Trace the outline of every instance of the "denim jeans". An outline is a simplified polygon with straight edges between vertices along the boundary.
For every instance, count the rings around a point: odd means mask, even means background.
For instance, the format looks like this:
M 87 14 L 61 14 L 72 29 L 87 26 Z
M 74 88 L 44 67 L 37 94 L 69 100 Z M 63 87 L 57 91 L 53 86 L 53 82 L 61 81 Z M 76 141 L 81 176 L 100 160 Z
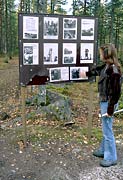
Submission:
M 117 156 L 116 147 L 114 134 L 112 129 L 113 123 L 113 119 L 114 121 L 113 117 L 102 117 L 102 128 L 103 136 L 101 144 L 99 149 L 103 154 L 104 152 L 104 160 L 115 161 L 117 160 Z M 107 113 L 108 102 L 100 102 L 101 115 L 102 114 Z

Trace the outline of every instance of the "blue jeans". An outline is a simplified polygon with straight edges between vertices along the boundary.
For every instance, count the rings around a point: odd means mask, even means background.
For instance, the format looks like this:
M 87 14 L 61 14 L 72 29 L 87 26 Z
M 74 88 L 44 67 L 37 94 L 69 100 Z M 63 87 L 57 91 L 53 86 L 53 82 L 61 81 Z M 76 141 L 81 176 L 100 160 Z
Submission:
M 99 149 L 103 154 L 104 152 L 104 160 L 115 161 L 117 160 L 117 156 L 116 147 L 114 134 L 112 129 L 113 121 L 114 120 L 113 117 L 102 117 L 102 128 L 103 136 L 101 144 Z M 102 114 L 107 113 L 108 102 L 100 102 L 101 115 Z

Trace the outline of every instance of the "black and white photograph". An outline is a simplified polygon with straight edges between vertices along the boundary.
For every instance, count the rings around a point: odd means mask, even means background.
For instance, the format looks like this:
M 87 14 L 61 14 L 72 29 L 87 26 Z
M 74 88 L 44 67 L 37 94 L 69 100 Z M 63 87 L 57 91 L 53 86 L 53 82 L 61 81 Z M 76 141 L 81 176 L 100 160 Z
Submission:
M 38 57 L 38 52 L 39 52 L 38 48 L 38 44 L 36 43 L 24 43 L 23 46 L 23 64 L 26 65 L 38 65 L 39 64 Z
M 93 63 L 94 49 L 94 44 L 92 43 L 81 43 L 80 54 L 80 63 Z
M 44 43 L 43 50 L 44 48 L 43 58 L 44 64 L 48 64 L 46 65 L 50 64 L 48 65 L 53 64 L 58 64 L 58 43 Z
M 77 18 L 63 18 L 63 39 L 73 40 L 77 39 Z
M 94 40 L 94 34 L 95 20 L 93 19 L 81 19 L 81 40 Z
M 70 80 L 86 80 L 89 78 L 86 76 L 86 72 L 88 72 L 88 67 L 70 67 Z
M 59 31 L 59 19 L 54 17 L 44 17 L 44 34 L 43 32 L 44 36 L 44 39 L 58 39 Z
M 23 18 L 23 39 L 38 39 L 39 33 L 39 17 L 25 16 Z
M 76 64 L 77 49 L 77 44 L 75 43 L 63 43 L 63 64 Z
M 69 79 L 69 67 L 60 67 L 58 68 L 50 68 L 49 70 L 50 78 L 50 82 L 61 81 L 68 81 Z

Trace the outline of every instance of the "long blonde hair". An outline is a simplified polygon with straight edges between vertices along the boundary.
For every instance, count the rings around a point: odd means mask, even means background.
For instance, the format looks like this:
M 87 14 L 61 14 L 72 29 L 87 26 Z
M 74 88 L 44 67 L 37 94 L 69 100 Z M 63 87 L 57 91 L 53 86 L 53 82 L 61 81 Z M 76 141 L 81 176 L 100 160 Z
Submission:
M 117 53 L 117 51 L 114 44 L 106 44 L 102 46 L 99 48 L 101 54 L 103 58 L 103 61 L 106 63 L 110 64 L 114 64 L 118 69 L 121 74 L 121 66 L 118 60 Z

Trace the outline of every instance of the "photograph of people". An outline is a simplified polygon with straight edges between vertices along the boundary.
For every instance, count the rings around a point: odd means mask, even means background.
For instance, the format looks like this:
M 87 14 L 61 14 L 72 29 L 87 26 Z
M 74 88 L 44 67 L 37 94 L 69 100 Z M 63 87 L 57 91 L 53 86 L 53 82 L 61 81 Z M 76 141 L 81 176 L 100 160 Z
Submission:
M 69 67 L 59 67 L 55 68 L 50 68 L 49 70 L 50 82 L 61 81 L 68 81 L 69 79 Z
M 38 58 L 39 60 L 38 55 L 38 43 L 24 43 L 23 46 L 23 64 L 26 65 L 38 65 Z
M 61 78 L 61 69 L 59 69 L 55 68 L 57 69 L 52 69 L 51 71 L 51 75 L 50 78 L 51 76 L 51 81 L 54 81 L 62 79 Z
M 77 80 L 88 79 L 87 75 L 86 77 L 86 72 L 88 72 L 88 67 L 70 67 L 70 80 Z
M 44 62 L 44 64 L 58 64 L 58 44 L 56 43 L 44 43 L 43 51 L 44 49 L 43 53 L 44 51 L 43 55 L 44 54 L 43 58 Z
M 23 58 L 24 62 L 22 63 L 27 64 L 33 64 L 33 47 L 31 46 L 25 46 L 24 49 L 24 60 Z
M 93 19 L 82 19 L 81 22 L 81 40 L 94 40 L 94 32 L 95 20 Z
M 44 39 L 58 39 L 59 29 L 59 19 L 54 17 L 44 17 L 44 34 L 43 32 L 44 36 Z
M 77 39 L 77 19 L 75 18 L 64 18 L 63 21 L 63 39 L 68 39 L 72 40 L 73 39 Z
M 94 44 L 92 43 L 81 43 L 80 54 L 80 63 L 93 63 L 93 59 L 94 49 Z
M 76 58 L 77 44 L 75 43 L 63 43 L 63 64 L 75 64 L 76 62 Z

